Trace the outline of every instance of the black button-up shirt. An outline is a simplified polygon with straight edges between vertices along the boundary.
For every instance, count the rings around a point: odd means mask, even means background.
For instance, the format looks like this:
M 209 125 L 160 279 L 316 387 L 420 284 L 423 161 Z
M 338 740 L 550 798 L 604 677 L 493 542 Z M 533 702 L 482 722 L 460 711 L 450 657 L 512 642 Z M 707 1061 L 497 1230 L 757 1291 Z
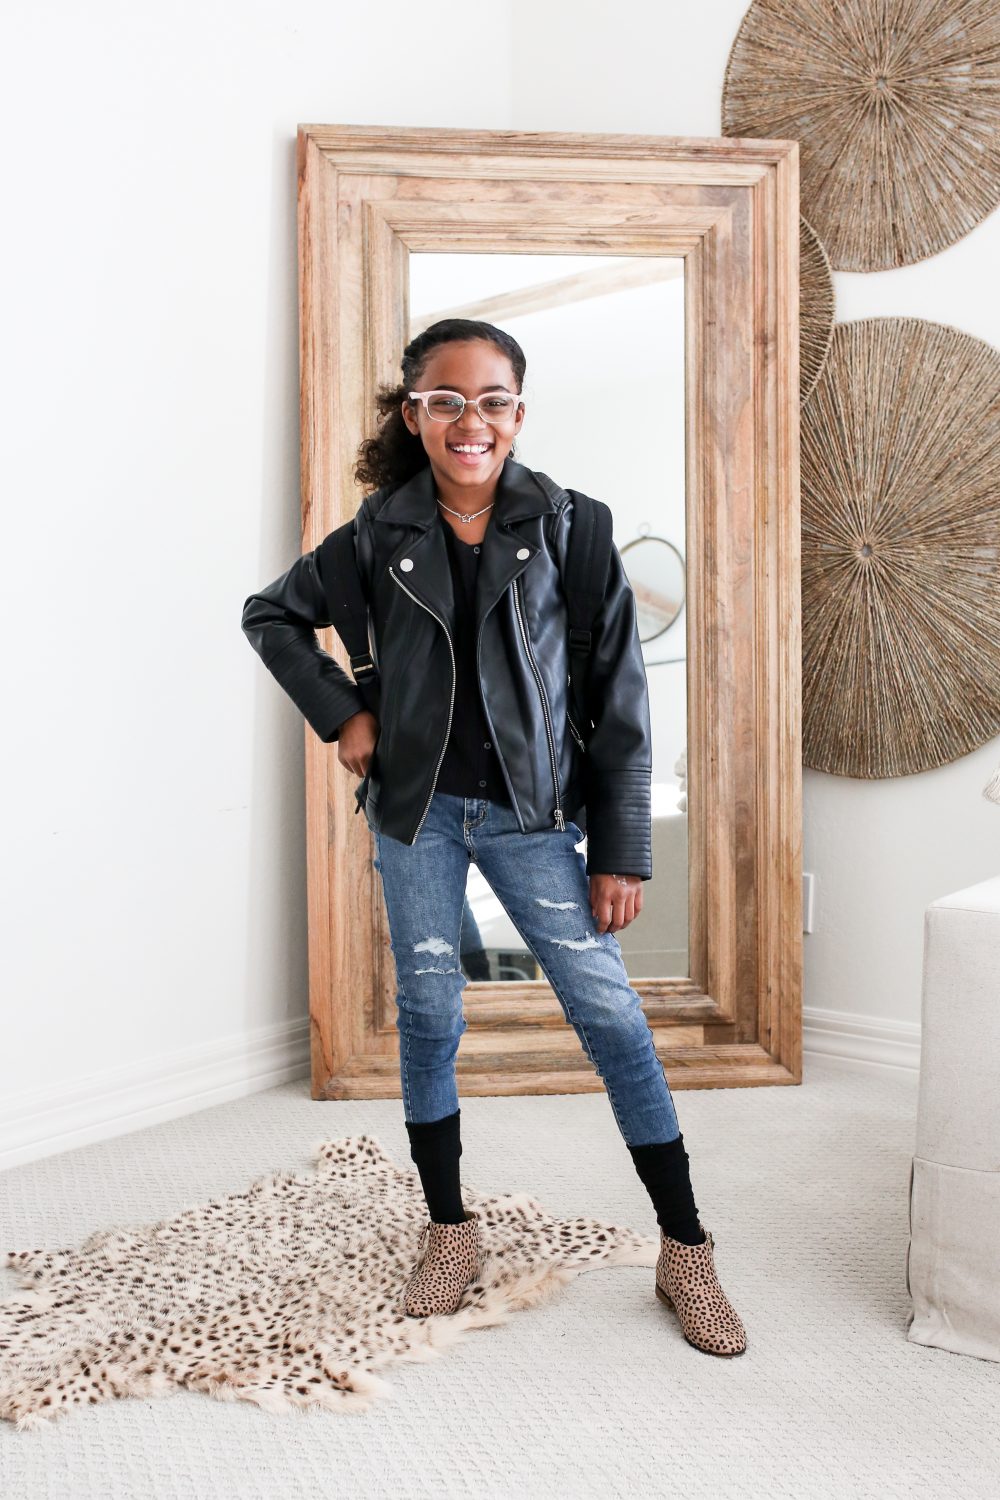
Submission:
M 445 531 L 454 589 L 456 626 L 454 642 L 456 682 L 451 728 L 435 788 L 452 795 L 492 799 L 510 806 L 510 800 L 481 700 L 476 659 L 475 624 L 475 600 L 479 564 L 483 543 L 472 544 L 460 540 L 451 526 L 439 511 L 438 521 Z

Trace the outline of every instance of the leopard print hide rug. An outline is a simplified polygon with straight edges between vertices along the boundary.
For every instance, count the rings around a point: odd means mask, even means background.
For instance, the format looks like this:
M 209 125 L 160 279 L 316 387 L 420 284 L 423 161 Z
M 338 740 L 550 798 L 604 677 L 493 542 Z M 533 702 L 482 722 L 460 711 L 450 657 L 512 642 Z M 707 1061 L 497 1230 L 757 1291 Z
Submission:
M 398 1360 L 431 1360 L 470 1331 L 507 1322 L 513 1312 L 539 1302 L 588 1269 L 616 1265 L 654 1266 L 659 1240 L 592 1218 L 555 1219 L 527 1193 L 483 1197 L 463 1185 L 464 1204 L 481 1218 L 480 1277 L 469 1285 L 455 1314 L 414 1319 L 403 1314 L 402 1296 L 427 1216 L 417 1172 L 399 1168 L 373 1136 L 365 1134 L 315 1144 L 312 1171 L 263 1177 L 248 1188 L 183 1210 L 171 1219 L 95 1232 L 77 1248 L 8 1252 L 5 1259 L 24 1290 L 0 1302 L 0 1416 L 22 1429 L 37 1427 L 72 1407 L 120 1397 L 161 1395 L 183 1386 L 223 1400 L 249 1400 L 273 1413 L 318 1406 L 341 1412 L 363 1410 L 392 1387 L 373 1372 Z

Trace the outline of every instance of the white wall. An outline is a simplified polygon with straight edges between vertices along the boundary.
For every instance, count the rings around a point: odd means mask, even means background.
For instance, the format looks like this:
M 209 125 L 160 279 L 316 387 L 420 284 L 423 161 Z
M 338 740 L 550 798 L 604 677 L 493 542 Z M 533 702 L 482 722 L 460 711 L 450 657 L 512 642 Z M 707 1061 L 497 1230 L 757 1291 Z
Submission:
M 697 6 L 512 3 L 502 24 L 467 6 L 458 25 L 432 24 L 410 3 L 187 3 L 164 7 L 102 0 L 31 7 L 23 0 L 7 12 L 5 89 L 0 99 L 8 228 L 3 240 L 3 444 L 7 731 L 2 739 L 4 812 L 0 1165 L 151 1122 L 303 1071 L 307 1006 L 301 719 L 255 658 L 238 627 L 243 597 L 285 567 L 298 551 L 297 375 L 294 136 L 300 120 L 717 135 L 722 69 L 744 6 L 736 0 L 704 0 Z M 806 866 L 819 875 L 818 931 L 807 939 L 807 1002 L 813 1012 L 848 1012 L 897 1037 L 917 1021 L 922 909 L 931 898 L 994 873 L 998 813 L 979 793 L 1000 752 L 996 744 L 930 775 L 870 785 L 806 772 Z M 840 317 L 914 311 L 1000 342 L 992 280 L 999 234 L 996 216 L 961 244 L 920 266 L 878 277 L 837 276 Z
M 505 128 L 510 118 L 510 30 L 471 5 L 456 26 L 435 24 L 410 2 L 383 0 L 375 7 L 315 0 L 157 4 L 105 0 L 32 6 L 22 0 L 5 14 L 3 313 L 3 426 L 5 686 L 0 1164 L 134 1127 L 301 1072 L 308 1052 L 302 721 L 251 650 L 239 627 L 244 597 L 290 564 L 299 551 L 295 132 L 299 121 Z
M 804 868 L 816 875 L 816 929 L 805 937 L 806 1045 L 873 1059 L 916 1063 L 924 909 L 936 897 L 994 876 L 1000 868 L 1000 808 L 981 797 L 983 787 L 1000 760 L 999 738 L 949 766 L 916 776 L 871 782 L 804 770 Z M 635 0 L 624 8 L 583 0 L 570 7 L 514 1 L 514 128 L 533 130 L 621 131 L 716 137 L 721 131 L 721 95 L 727 57 L 746 7 L 745 0 L 701 0 L 694 6 Z M 917 316 L 952 325 L 1000 347 L 1000 299 L 996 294 L 996 267 L 1000 260 L 1000 214 L 995 213 L 964 240 L 924 263 L 880 274 L 835 273 L 838 321 L 875 316 Z

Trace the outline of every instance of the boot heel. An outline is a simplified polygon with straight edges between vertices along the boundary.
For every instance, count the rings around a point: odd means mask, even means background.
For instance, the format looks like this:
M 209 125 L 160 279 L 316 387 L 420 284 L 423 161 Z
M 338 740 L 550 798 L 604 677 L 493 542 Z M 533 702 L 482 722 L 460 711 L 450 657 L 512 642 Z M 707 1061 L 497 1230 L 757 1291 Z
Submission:
M 671 1298 L 667 1294 L 659 1285 L 655 1285 L 656 1296 L 670 1308 L 673 1309 L 674 1305 Z

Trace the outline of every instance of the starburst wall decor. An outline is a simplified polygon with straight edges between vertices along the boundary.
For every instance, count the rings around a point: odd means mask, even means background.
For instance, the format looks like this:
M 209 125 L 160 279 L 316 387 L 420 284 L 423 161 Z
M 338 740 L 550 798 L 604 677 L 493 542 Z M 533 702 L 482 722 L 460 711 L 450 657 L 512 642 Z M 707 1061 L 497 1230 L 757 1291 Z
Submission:
M 804 219 L 800 219 L 800 401 L 806 401 L 814 388 L 824 365 L 832 337 L 834 317 L 834 292 L 829 261 L 816 233 Z
M 911 774 L 953 761 L 1000 733 L 1000 356 L 986 343 L 952 328 L 913 318 L 883 318 L 836 325 L 826 365 L 802 414 L 803 762 L 811 768 L 848 776 L 874 778 Z
M 991 212 L 1000 200 L 1000 8 L 995 0 L 754 0 L 743 20 L 728 61 L 723 92 L 722 129 L 726 136 L 792 139 L 800 141 L 802 211 L 819 234 L 834 269 L 862 271 L 885 269 L 922 260 L 958 240 Z

